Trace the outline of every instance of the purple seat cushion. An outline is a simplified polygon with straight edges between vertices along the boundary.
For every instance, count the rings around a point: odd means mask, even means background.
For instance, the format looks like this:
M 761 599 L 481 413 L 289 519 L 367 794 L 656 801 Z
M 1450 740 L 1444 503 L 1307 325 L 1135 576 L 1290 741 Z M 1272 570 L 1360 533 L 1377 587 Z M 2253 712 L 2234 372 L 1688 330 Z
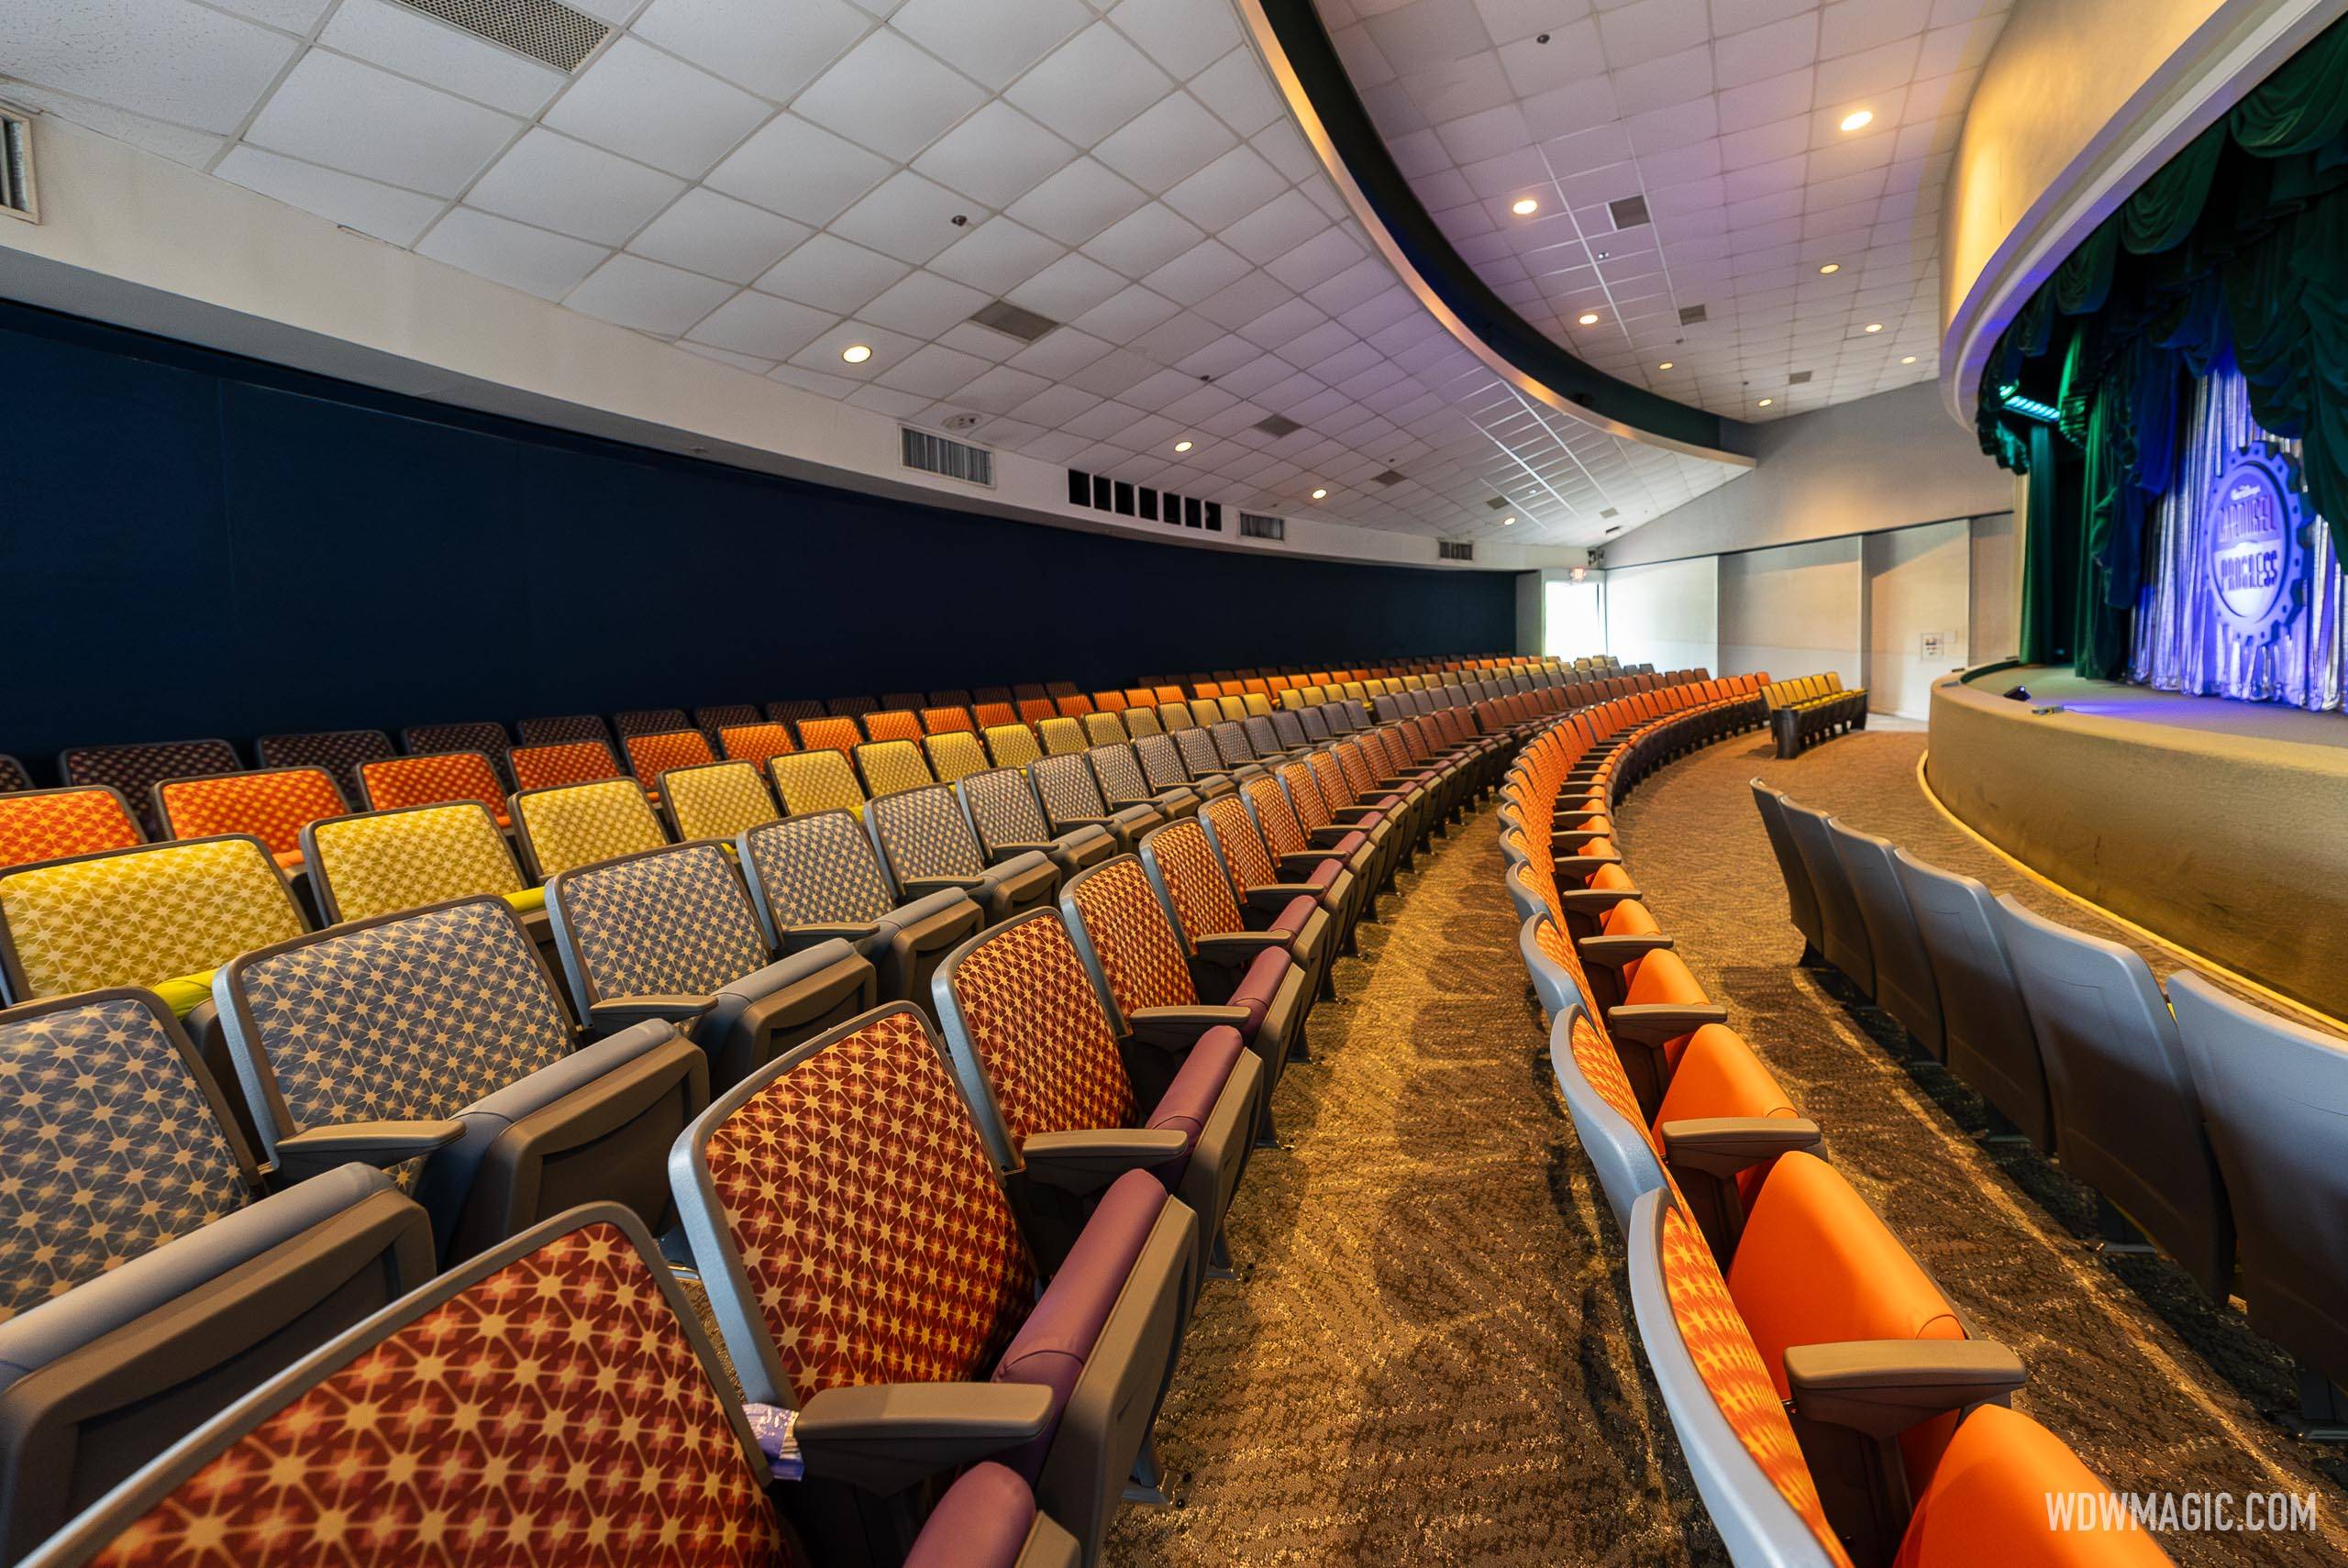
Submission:
M 1185 1156 L 1153 1168 L 1170 1188 L 1179 1182 L 1187 1165 L 1187 1149 L 1204 1127 L 1246 1043 L 1238 1031 L 1228 1026 L 1216 1026 L 1203 1032 L 1189 1051 L 1179 1072 L 1152 1111 L 1146 1126 L 1153 1130 L 1179 1130 L 1186 1138 Z
M 1322 860 L 1306 879 L 1305 885 L 1321 889 L 1327 888 L 1345 868 L 1341 861 L 1334 857 Z M 1350 850 L 1332 852 L 1333 856 L 1338 853 L 1350 854 Z
M 1333 847 L 1336 853 L 1350 857 L 1361 850 L 1367 842 L 1365 834 L 1359 831 L 1349 833 L 1336 842 Z
M 1044 1386 L 1054 1392 L 1050 1420 L 1034 1441 L 1003 1455 L 1002 1460 L 1032 1484 L 1039 1474 L 1068 1400 L 1105 1322 L 1168 1199 L 1168 1187 L 1147 1171 L 1128 1171 L 1107 1188 L 1055 1276 L 995 1367 L 992 1380 Z
M 1299 895 L 1289 902 L 1282 910 L 1270 929 L 1271 933 L 1291 942 L 1304 931 L 1318 908 L 1317 900 L 1308 896 Z
M 983 1461 L 963 1474 L 939 1501 L 903 1564 L 903 1568 L 1013 1568 L 1030 1533 L 1036 1510 L 1032 1491 L 1020 1475 L 1000 1463 Z
M 1268 1008 L 1293 963 L 1290 954 L 1283 949 L 1268 947 L 1257 955 L 1224 1005 L 1246 1008 L 1249 1017 L 1243 1032 L 1251 1040 L 1263 1024 Z

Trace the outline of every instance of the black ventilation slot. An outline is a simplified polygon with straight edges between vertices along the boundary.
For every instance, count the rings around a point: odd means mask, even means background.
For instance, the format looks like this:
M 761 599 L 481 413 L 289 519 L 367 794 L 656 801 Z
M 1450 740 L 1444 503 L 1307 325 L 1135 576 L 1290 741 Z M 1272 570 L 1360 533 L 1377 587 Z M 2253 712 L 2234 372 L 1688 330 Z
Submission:
M 1285 521 L 1279 517 L 1243 512 L 1239 513 L 1239 534 L 1241 537 L 1278 540 L 1283 540 L 1285 536 Z
M 1707 306 L 1700 304 L 1680 308 L 1678 318 L 1682 326 L 1691 326 L 1704 323 L 1708 318 Z
M 1646 202 L 1642 194 L 1611 201 L 1608 205 L 1614 227 L 1618 231 L 1649 224 L 1651 220 Z
M 1221 504 L 1178 494 L 1070 469 L 1067 472 L 1067 497 L 1072 506 L 1149 521 L 1161 521 L 1168 525 L 1221 532 L 1223 527 Z
M 1281 414 L 1272 414 L 1257 423 L 1252 428 L 1277 438 L 1296 433 L 1303 427 L 1297 422 Z
M 33 166 L 33 133 L 30 120 L 0 108 L 0 212 L 38 223 L 39 212 Z
M 1438 540 L 1439 559 L 1465 561 L 1474 559 L 1474 546 L 1471 541 L 1456 540 Z
M 993 454 L 987 449 L 901 425 L 903 466 L 974 485 L 993 486 Z
M 493 42 L 569 72 L 576 71 L 612 32 L 609 25 L 551 0 L 402 0 L 403 4 Z

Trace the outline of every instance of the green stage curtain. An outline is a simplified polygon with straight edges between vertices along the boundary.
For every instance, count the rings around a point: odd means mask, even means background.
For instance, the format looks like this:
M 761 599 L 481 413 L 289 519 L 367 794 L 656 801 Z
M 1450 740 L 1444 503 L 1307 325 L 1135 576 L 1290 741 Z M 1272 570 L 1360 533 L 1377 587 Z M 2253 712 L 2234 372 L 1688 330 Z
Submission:
M 2014 465 L 2027 476 L 2018 655 L 2030 663 L 2061 663 L 2069 656 L 2069 626 L 2077 607 L 2062 601 L 2061 587 L 2069 576 L 2061 563 L 2065 533 L 2076 531 L 2076 510 L 2066 506 L 2059 491 L 2062 464 L 2056 448 L 2060 439 L 2050 425 L 2032 422 L 2025 431 L 2007 433 L 2027 450 L 2022 465 Z

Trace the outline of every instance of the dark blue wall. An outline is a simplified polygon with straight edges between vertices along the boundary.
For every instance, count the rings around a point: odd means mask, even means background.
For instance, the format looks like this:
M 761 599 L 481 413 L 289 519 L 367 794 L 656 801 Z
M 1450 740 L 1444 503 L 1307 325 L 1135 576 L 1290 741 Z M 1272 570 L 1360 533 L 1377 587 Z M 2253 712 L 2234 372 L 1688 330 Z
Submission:
M 1111 538 L 894 502 L 488 417 L 0 304 L 0 385 L 11 389 L 0 466 L 0 746 L 42 771 L 65 745 L 424 722 L 1062 679 L 1093 689 L 1157 671 L 1333 662 L 1510 646 L 1514 634 L 1511 576 L 1345 565 Z

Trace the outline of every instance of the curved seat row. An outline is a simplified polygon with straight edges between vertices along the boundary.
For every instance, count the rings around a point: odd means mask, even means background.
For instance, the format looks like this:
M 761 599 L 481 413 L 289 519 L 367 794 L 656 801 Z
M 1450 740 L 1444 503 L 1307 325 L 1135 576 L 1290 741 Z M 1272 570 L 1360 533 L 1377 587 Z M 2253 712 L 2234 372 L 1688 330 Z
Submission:
M 1157 1483 L 1150 1433 L 1203 1280 L 1224 1270 L 1224 1219 L 1253 1151 L 1275 1141 L 1269 1096 L 1355 932 L 1412 853 L 1497 781 L 1524 732 L 1574 701 L 1563 668 L 1529 664 L 1417 691 L 1380 723 L 1350 701 L 1292 713 L 1268 738 L 1145 795 L 1076 813 L 1034 767 L 912 785 L 847 806 L 781 815 L 771 797 L 733 833 L 670 841 L 692 768 L 659 775 L 666 823 L 630 778 L 507 796 L 515 848 L 480 800 L 341 815 L 305 823 L 299 840 L 322 925 L 259 836 L 233 834 L 55 857 L 0 872 L 0 1079 L 10 1090 L 0 1182 L 0 1562 L 75 1562 L 181 1549 L 246 1563 L 308 1562 L 333 1530 L 360 1528 L 387 1562 L 530 1518 L 533 1556 L 562 1561 L 611 1542 L 691 1541 L 692 1562 L 1092 1563 L 1121 1496 Z M 1065 759 L 1100 784 L 1099 746 Z
M 2338 1114 L 2348 1106 L 2348 1045 L 2241 999 L 2188 969 L 2171 974 L 2165 988 L 2136 949 L 2071 928 L 1754 780 L 1752 787 L 1809 959 L 1831 965 L 1899 1021 L 1919 1052 L 1962 1079 L 1988 1103 L 1994 1132 L 2025 1139 L 2096 1194 L 2103 1239 L 2114 1250 L 2156 1249 L 2175 1261 L 2213 1301 L 2243 1297 L 2251 1323 L 2298 1362 L 2302 1436 L 2348 1441 L 2348 1230 L 2326 1219 L 2348 1211 L 2348 1150 Z
M 1645 906 L 1622 859 L 1611 811 L 1638 771 L 1631 757 L 1673 754 L 1759 706 L 1720 702 L 1718 683 L 1689 683 L 1656 693 L 1660 712 L 1561 721 L 1526 745 L 1501 788 L 1501 823 L 1508 889 L 1524 922 L 1519 938 L 1531 982 L 1550 1021 L 1550 1058 L 1569 1118 L 1626 1242 L 1628 1278 L 1637 1331 L 1695 1479 L 1731 1558 L 1741 1565 L 2063 1563 L 2155 1563 L 2166 1559 L 2141 1530 L 2056 1535 L 2045 1495 L 2100 1493 L 2101 1485 L 2060 1440 L 2007 1405 L 2026 1374 L 2010 1350 L 1982 1338 L 1828 1159 L 1825 1138 L 1709 999 Z
M 1780 759 L 1794 756 L 1811 744 L 1852 729 L 1866 727 L 1869 691 L 1865 687 L 1844 689 L 1838 672 L 1829 672 L 1769 684 L 1763 694 L 1769 709 L 1769 727 Z

